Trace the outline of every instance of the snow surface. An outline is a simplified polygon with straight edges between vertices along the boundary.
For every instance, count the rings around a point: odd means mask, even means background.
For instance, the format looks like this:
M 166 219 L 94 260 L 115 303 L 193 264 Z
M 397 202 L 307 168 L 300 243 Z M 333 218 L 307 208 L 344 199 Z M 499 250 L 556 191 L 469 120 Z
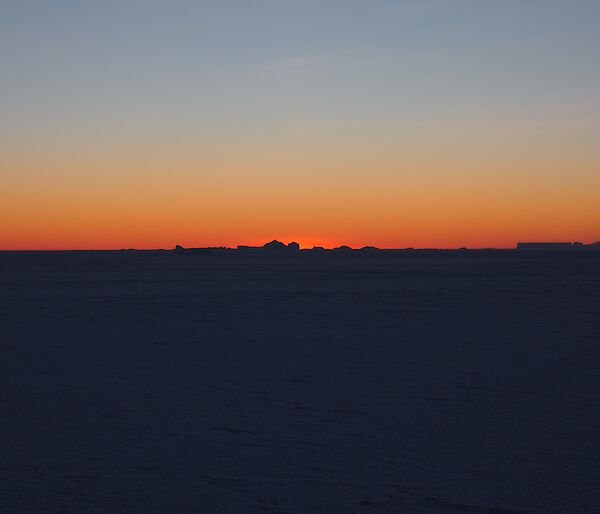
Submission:
M 0 513 L 35 513 L 374 513 L 579 514 L 600 512 L 600 255 L 522 255 L 515 252 L 471 252 L 440 254 L 246 256 L 228 255 L 189 256 L 163 252 L 4 253 L 0 255 Z

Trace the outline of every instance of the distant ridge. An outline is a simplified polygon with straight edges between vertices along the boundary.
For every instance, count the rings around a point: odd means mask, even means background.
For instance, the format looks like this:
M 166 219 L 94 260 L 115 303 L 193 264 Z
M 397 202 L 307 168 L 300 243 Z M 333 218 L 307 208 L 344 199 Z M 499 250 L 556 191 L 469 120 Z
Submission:
M 189 248 L 185 248 L 180 245 L 176 245 L 172 252 L 179 254 L 197 254 L 204 255 L 212 253 L 235 252 L 258 254 L 292 255 L 300 253 L 327 253 L 344 254 L 367 253 L 414 252 L 463 252 L 468 250 L 465 246 L 457 249 L 433 248 L 415 248 L 411 247 L 392 249 L 380 249 L 374 246 L 364 246 L 360 248 L 354 248 L 344 245 L 328 249 L 318 245 L 312 248 L 300 249 L 300 245 L 296 242 L 284 243 L 275 239 L 260 246 L 239 245 L 235 248 L 223 247 Z M 483 248 L 469 250 L 475 252 L 496 251 L 500 252 L 521 251 L 578 251 L 591 250 L 600 251 L 600 241 L 587 244 L 579 242 L 518 242 L 515 248 L 511 249 Z
M 600 242 L 598 242 L 586 245 L 580 242 L 520 242 L 516 245 L 517 250 L 534 251 L 563 250 L 563 251 L 584 250 L 591 250 L 600 249 Z

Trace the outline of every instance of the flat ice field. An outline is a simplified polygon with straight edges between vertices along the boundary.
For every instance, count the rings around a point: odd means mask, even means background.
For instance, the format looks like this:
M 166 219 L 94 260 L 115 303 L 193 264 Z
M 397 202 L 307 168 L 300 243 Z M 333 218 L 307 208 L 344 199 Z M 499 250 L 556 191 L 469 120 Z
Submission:
M 371 513 L 580 514 L 600 512 L 600 254 L 521 254 L 514 252 L 324 256 L 177 255 L 167 252 L 4 253 L 0 255 L 0 512 L 9 514 L 234 513 Z

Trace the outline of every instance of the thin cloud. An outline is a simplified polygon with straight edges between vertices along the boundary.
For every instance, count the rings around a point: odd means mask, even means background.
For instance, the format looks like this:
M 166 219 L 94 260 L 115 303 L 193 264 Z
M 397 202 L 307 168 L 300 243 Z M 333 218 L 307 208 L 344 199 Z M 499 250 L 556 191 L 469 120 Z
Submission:
M 319 53 L 298 55 L 292 56 L 273 62 L 268 68 L 275 70 L 293 69 L 314 67 L 337 59 L 343 55 L 341 52 L 336 52 L 333 51 L 329 52 L 323 52 Z

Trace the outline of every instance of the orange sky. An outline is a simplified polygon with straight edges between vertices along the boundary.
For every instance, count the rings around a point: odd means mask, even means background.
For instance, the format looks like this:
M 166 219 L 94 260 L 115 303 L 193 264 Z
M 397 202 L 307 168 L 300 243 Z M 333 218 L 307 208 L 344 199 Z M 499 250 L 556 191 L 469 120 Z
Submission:
M 302 247 L 338 245 L 392 247 L 511 247 L 520 240 L 580 240 L 588 242 L 600 239 L 600 210 L 597 205 L 600 181 L 594 172 L 596 161 L 578 163 L 579 178 L 575 181 L 563 181 L 568 158 L 549 148 L 545 157 L 519 148 L 515 141 L 511 155 L 505 155 L 492 144 L 474 153 L 452 145 L 438 135 L 437 148 L 411 140 L 365 145 L 358 149 L 351 140 L 346 148 L 318 148 L 316 140 L 309 152 L 310 140 L 293 144 L 258 142 L 255 147 L 208 153 L 191 145 L 178 149 L 149 146 L 149 152 L 112 151 L 94 145 L 78 149 L 52 147 L 44 153 L 14 155 L 11 168 L 23 170 L 2 193 L 0 239 L 0 249 L 169 248 L 177 244 L 188 246 L 234 246 L 238 244 L 261 244 L 274 238 L 286 241 L 297 240 Z

